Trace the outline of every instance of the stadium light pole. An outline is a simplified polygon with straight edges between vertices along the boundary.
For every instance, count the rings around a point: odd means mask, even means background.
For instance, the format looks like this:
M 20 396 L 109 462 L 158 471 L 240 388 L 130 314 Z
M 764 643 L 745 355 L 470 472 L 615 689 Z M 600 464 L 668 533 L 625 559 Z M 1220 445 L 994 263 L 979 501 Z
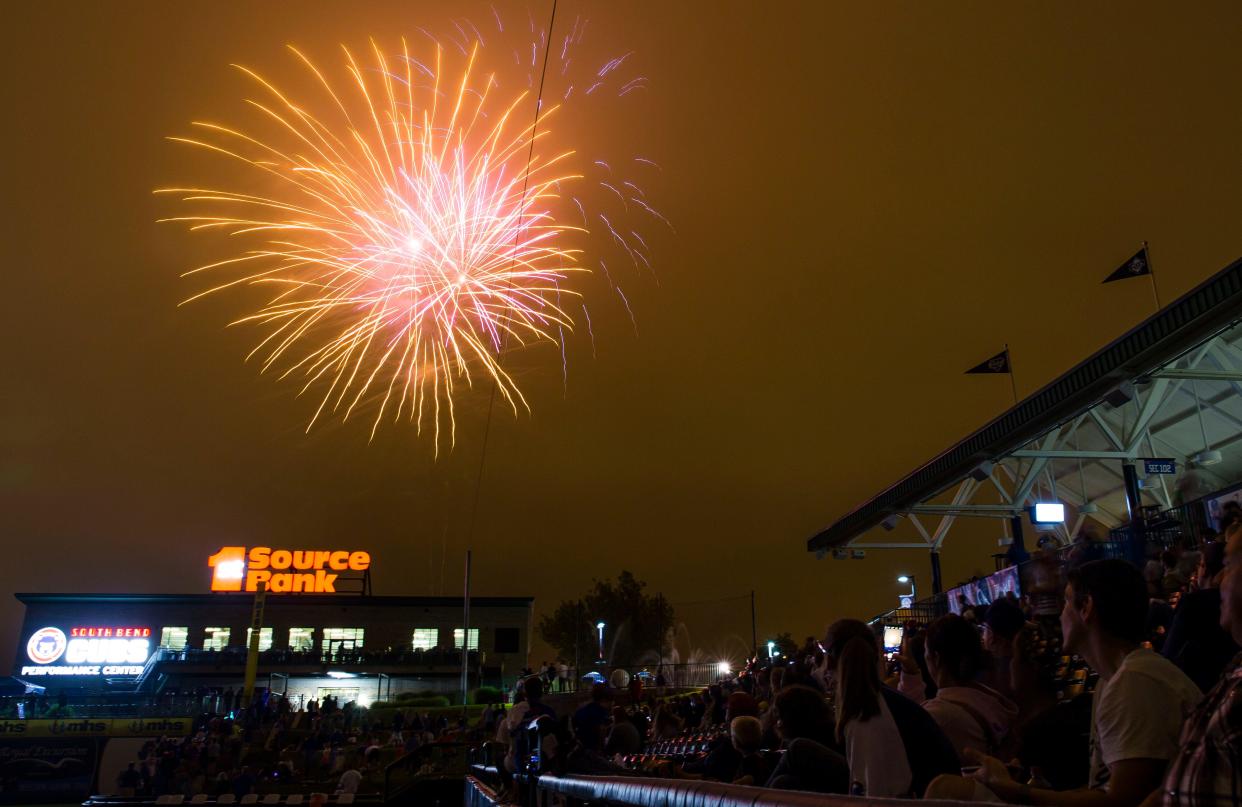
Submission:
M 598 631 L 599 643 L 599 661 L 602 665 L 604 661 L 604 638 L 605 622 L 601 620 L 597 622 L 596 627 Z

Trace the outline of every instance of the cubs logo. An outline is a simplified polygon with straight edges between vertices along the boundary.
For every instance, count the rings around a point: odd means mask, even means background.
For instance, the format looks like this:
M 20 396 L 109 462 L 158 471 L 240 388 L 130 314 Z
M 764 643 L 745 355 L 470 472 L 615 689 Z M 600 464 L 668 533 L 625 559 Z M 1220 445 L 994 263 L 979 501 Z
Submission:
M 37 664 L 50 664 L 59 659 L 65 651 L 67 644 L 67 639 L 63 631 L 55 627 L 44 627 L 32 634 L 27 644 L 27 654 L 30 660 Z

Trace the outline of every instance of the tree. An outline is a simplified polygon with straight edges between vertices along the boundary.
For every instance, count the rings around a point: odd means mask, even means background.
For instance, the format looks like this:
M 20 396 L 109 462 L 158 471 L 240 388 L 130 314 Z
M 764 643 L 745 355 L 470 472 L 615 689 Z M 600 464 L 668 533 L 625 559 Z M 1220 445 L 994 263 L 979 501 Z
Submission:
M 622 571 L 615 582 L 596 580 L 592 589 L 581 598 L 562 602 L 549 614 L 542 615 L 537 627 L 540 637 L 555 649 L 562 658 L 570 662 L 576 658 L 584 668 L 598 656 L 598 636 L 596 624 L 602 620 L 605 624 L 605 657 L 610 665 L 629 666 L 661 658 L 666 650 L 665 637 L 674 624 L 674 610 L 663 594 L 648 595 L 644 591 L 646 584 L 628 571 Z
M 793 657 L 798 653 L 799 646 L 790 632 L 781 632 L 776 635 L 773 640 L 776 651 L 787 657 Z

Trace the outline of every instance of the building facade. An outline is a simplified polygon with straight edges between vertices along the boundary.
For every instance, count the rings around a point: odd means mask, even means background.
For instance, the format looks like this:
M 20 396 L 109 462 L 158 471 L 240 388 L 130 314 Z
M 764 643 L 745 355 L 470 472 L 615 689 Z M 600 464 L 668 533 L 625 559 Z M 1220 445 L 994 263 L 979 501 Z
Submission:
M 395 696 L 404 691 L 452 692 L 460 687 L 463 643 L 467 645 L 469 685 L 500 684 L 513 679 L 528 663 L 533 597 L 471 597 L 469 632 L 464 631 L 463 598 L 370 596 L 350 593 L 316 594 L 266 594 L 260 621 L 258 683 L 299 702 L 334 694 L 342 704 L 352 699 L 364 703 Z M 16 594 L 26 608 L 13 676 L 49 689 L 85 692 L 181 692 L 239 686 L 255 615 L 255 595 L 243 592 L 188 595 L 66 594 Z

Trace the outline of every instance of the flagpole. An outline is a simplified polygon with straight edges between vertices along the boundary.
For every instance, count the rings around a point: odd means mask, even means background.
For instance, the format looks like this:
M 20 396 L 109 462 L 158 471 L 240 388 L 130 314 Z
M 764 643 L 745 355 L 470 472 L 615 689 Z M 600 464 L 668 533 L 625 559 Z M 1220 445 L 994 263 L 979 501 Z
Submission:
M 1007 342 L 1004 347 L 1008 362 L 1009 375 L 1011 380 L 1011 389 L 1015 407 L 1018 402 L 1018 395 L 1016 387 L 1016 382 L 1012 354 L 1009 349 Z
M 1161 309 L 1161 305 L 1155 278 L 1154 265 L 1152 262 L 1150 249 L 1147 241 L 1143 241 L 1143 246 L 1147 259 L 1152 290 L 1157 312 Z

